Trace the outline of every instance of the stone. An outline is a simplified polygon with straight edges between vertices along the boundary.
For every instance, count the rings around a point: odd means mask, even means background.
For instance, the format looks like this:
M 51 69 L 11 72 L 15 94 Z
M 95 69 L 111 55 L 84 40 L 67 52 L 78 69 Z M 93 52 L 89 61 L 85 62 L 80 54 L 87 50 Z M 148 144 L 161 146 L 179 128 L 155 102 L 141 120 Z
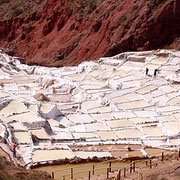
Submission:
M 37 93 L 39 94 L 35 94 L 33 97 L 38 101 L 50 101 L 50 100 L 47 96 L 42 93 Z

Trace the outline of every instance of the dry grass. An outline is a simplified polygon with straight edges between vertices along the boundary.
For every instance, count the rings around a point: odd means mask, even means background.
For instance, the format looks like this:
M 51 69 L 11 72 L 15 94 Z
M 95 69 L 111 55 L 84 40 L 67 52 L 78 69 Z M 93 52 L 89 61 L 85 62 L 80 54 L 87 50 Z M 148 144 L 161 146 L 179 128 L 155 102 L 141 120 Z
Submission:
M 0 0 L 0 10 L 1 8 L 0 15 L 0 19 L 3 20 L 18 17 L 24 17 L 29 14 L 32 13 L 46 4 L 47 0 L 33 0 L 29 1 L 25 0 L 15 0 L 17 1 L 11 0 Z

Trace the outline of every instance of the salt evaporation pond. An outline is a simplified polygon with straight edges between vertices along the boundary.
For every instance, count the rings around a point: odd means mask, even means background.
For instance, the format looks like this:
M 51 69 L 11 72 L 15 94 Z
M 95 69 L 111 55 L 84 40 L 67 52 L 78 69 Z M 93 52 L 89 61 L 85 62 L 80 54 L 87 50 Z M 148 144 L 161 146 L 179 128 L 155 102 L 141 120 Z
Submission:
M 8 144 L 12 146 L 13 141 L 17 140 L 18 144 L 17 151 L 22 157 L 25 162 L 26 167 L 31 167 L 51 163 L 55 164 L 62 163 L 66 158 L 67 162 L 74 161 L 76 157 L 83 161 L 92 160 L 96 156 L 97 159 L 103 158 L 107 160 L 112 158 L 121 159 L 139 156 L 137 157 L 151 156 L 161 151 L 168 152 L 171 150 L 176 150 L 180 148 L 180 141 L 179 137 L 180 109 L 179 105 L 180 101 L 180 58 L 179 51 L 159 50 L 161 51 L 133 52 L 129 52 L 106 58 L 100 58 L 100 60 L 84 62 L 77 66 L 70 67 L 54 68 L 35 66 L 30 66 L 21 64 L 18 58 L 9 56 L 0 51 L 0 135 L 6 139 Z M 80 170 L 86 170 L 85 164 L 81 165 L 60 165 L 40 168 L 50 172 L 69 167 L 76 167 Z M 56 172 L 55 177 L 62 178 L 62 173 Z M 98 163 L 95 165 L 105 167 L 107 164 Z M 158 69 L 158 74 L 154 76 L 155 69 Z M 149 73 L 146 75 L 146 68 L 149 68 Z M 68 173 L 69 169 L 65 169 L 64 174 Z M 82 177 L 87 175 L 85 172 Z
M 37 168 L 35 169 L 45 171 L 49 173 L 50 174 L 52 174 L 52 172 L 56 172 L 54 174 L 55 179 L 63 179 L 64 174 L 65 175 L 65 179 L 70 180 L 71 178 L 71 168 L 73 168 L 74 175 L 73 178 L 75 179 L 79 178 L 88 177 L 89 173 L 89 170 L 92 170 L 94 165 L 95 169 L 95 171 L 94 175 L 96 175 L 105 174 L 109 166 L 109 162 L 105 162 L 107 163 L 92 163 L 74 164 L 60 165 L 48 166 Z M 119 161 L 112 163 L 112 171 L 117 169 L 118 166 L 120 168 L 125 166 L 128 165 L 128 162 L 117 162 Z

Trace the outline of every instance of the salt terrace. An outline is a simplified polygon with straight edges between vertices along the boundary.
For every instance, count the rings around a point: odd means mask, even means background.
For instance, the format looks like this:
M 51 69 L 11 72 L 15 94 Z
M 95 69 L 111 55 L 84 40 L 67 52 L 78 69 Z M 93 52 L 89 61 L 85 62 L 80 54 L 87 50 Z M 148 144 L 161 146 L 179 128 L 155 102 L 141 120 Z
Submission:
M 30 66 L 21 64 L 17 57 L 11 57 L 0 51 L 0 135 L 6 138 L 10 146 L 15 139 L 18 144 L 17 152 L 22 155 L 26 165 L 30 165 L 40 162 L 44 162 L 61 159 L 79 157 L 85 159 L 95 157 L 113 157 L 120 158 L 136 156 L 150 156 L 158 152 L 154 148 L 160 148 L 166 150 L 173 150 L 180 147 L 180 55 L 179 51 L 158 50 L 160 51 L 134 52 L 123 53 L 113 57 L 106 58 L 102 58 L 96 61 L 91 61 L 83 62 L 78 66 L 58 68 L 53 68 L 34 66 Z M 155 68 L 158 70 L 158 74 L 154 75 Z M 150 69 L 146 75 L 146 68 Z

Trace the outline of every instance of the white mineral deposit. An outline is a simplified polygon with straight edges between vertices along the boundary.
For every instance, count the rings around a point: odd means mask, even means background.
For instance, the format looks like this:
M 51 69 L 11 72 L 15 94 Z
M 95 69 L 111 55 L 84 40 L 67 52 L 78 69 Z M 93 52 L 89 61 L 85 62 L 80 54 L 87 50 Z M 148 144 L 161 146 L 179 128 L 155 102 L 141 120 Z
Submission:
M 8 144 L 11 146 L 14 139 L 18 142 L 17 152 L 21 154 L 26 166 L 42 163 L 46 164 L 53 161 L 71 159 L 75 157 L 86 159 L 96 157 L 114 157 L 119 158 L 151 156 L 160 152 L 179 148 L 180 118 L 180 81 L 179 64 L 180 60 L 179 51 L 163 50 L 157 51 L 135 52 L 126 52 L 112 57 L 104 58 L 94 61 L 86 61 L 77 66 L 56 68 L 57 67 L 45 67 L 24 65 L 15 57 L 11 57 L 0 51 L 0 135 L 6 138 Z M 150 71 L 146 74 L 146 68 Z M 129 151 L 130 147 L 133 151 Z

